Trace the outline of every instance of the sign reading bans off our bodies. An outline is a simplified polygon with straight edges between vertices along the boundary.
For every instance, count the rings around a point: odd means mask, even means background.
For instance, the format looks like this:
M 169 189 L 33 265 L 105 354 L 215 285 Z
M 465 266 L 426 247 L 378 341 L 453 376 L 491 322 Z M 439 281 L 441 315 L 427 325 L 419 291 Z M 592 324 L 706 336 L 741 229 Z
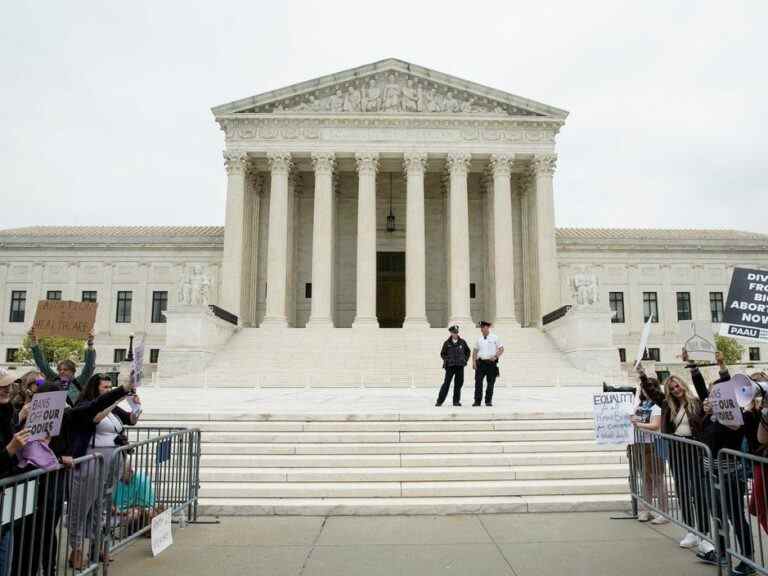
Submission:
M 60 301 L 50 300 L 43 300 L 38 303 L 33 324 L 36 336 L 41 337 L 53 336 L 58 337 L 65 337 L 85 340 L 92 331 L 94 326 L 97 308 L 97 303 L 93 302 Z
M 733 274 L 724 313 L 724 320 L 720 328 L 720 335 L 751 340 L 768 342 L 768 271 L 740 268 L 735 268 Z

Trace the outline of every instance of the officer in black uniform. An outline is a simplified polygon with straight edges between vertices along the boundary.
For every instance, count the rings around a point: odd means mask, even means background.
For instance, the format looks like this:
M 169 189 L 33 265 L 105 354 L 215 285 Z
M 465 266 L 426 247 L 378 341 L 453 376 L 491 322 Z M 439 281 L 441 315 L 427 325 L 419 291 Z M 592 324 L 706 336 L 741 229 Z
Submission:
M 445 373 L 444 381 L 441 387 L 437 401 L 436 406 L 441 406 L 446 399 L 452 378 L 454 380 L 453 401 L 453 406 L 460 406 L 461 389 L 464 381 L 464 369 L 469 359 L 471 352 L 467 342 L 459 336 L 459 327 L 456 325 L 449 327 L 450 336 L 443 344 L 440 355 L 443 360 L 443 366 Z

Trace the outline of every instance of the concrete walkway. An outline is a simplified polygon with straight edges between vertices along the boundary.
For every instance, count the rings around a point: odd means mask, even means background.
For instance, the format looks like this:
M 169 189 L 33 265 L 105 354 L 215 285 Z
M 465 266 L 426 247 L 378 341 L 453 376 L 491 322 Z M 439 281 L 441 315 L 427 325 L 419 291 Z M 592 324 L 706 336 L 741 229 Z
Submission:
M 545 574 L 648 576 L 652 574 L 674 574 L 678 576 L 716 574 L 716 569 L 699 563 L 693 553 L 679 548 L 680 529 L 670 526 L 654 527 L 627 520 L 612 520 L 605 513 L 573 513 L 569 514 L 541 514 L 427 517 L 226 517 L 217 525 L 196 525 L 174 531 L 174 546 L 153 559 L 148 540 L 140 540 L 118 555 L 110 570 L 113 576 L 184 574 L 188 576 L 248 575 L 271 576 L 377 576 L 381 575 L 420 576 L 454 574 L 464 576 L 538 576 Z

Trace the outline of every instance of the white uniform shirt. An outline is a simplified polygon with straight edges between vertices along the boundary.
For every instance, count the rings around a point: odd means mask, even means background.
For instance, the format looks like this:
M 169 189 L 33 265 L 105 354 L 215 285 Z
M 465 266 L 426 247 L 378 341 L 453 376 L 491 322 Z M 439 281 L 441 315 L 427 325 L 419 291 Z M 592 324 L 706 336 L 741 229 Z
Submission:
M 479 336 L 475 348 L 480 359 L 489 359 L 498 355 L 498 349 L 503 347 L 502 343 L 495 334 L 489 333 L 487 337 Z

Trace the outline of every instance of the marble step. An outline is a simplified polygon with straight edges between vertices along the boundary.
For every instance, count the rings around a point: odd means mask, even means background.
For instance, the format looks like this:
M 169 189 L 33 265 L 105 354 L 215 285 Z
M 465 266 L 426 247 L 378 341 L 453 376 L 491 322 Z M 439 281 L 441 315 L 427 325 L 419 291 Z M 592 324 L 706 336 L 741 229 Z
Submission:
M 628 466 L 620 464 L 600 465 L 579 464 L 563 466 L 527 466 L 511 467 L 507 466 L 485 467 L 478 466 L 437 468 L 398 467 L 382 468 L 309 468 L 305 469 L 285 468 L 202 468 L 200 478 L 203 483 L 216 482 L 222 483 L 273 482 L 341 483 L 356 482 L 441 482 L 466 481 L 541 480 L 592 479 L 627 478 Z
M 172 413 L 159 411 L 142 414 L 142 424 L 157 425 L 164 422 L 175 421 L 183 422 L 185 427 L 194 427 L 192 423 L 213 422 L 239 423 L 244 422 L 294 422 L 311 423 L 322 422 L 345 423 L 368 422 L 426 422 L 501 421 L 583 420 L 592 421 L 592 413 L 588 411 L 527 411 L 515 410 L 514 407 L 486 409 L 456 409 L 447 406 L 421 412 L 383 411 L 357 413 L 351 412 L 333 412 L 331 408 L 324 412 L 261 412 L 245 409 L 240 412 L 208 412 Z M 318 392 L 309 390 L 307 394 L 313 394 L 322 397 Z
M 256 454 L 267 455 L 288 454 L 311 455 L 332 454 L 347 455 L 398 454 L 442 454 L 513 453 L 588 452 L 606 451 L 625 452 L 622 446 L 597 445 L 594 441 L 575 441 L 515 442 L 454 442 L 424 443 L 294 443 L 217 443 L 203 442 L 202 447 L 202 454 Z
M 624 452 L 604 452 L 548 453 L 541 454 L 525 453 L 460 454 L 412 455 L 389 454 L 381 455 L 279 455 L 207 454 L 201 458 L 201 468 L 333 468 L 388 467 L 425 467 L 510 466 L 550 466 L 584 464 L 625 464 L 627 460 Z
M 201 498 L 200 503 L 200 513 L 206 515 L 277 515 L 292 516 L 408 515 L 486 514 L 503 513 L 530 513 L 592 511 L 606 512 L 627 510 L 630 505 L 630 496 L 617 494 L 595 495 L 465 497 L 459 498 L 432 497 L 428 498 L 338 498 L 316 499 L 298 498 L 292 499 L 268 498 Z
M 623 494 L 627 492 L 627 478 L 604 479 L 552 480 L 527 480 L 419 482 L 306 482 L 269 482 L 259 483 L 237 482 L 201 482 L 200 498 L 345 498 L 432 497 L 497 496 L 603 494 Z

